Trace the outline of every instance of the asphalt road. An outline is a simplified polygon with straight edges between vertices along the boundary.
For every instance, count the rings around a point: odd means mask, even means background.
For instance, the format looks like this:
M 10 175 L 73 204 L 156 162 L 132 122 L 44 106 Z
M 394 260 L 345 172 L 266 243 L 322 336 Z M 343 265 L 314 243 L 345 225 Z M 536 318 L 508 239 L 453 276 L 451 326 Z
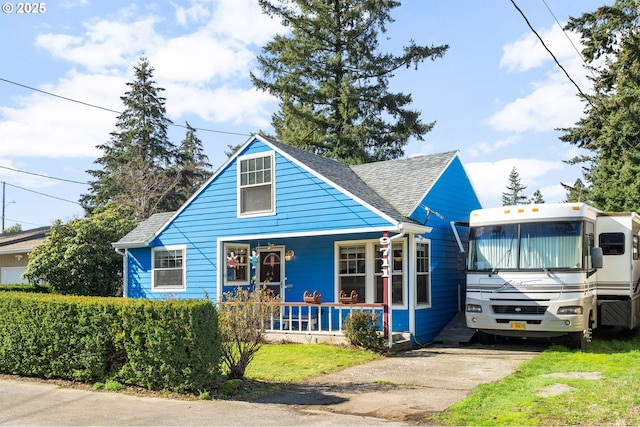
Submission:
M 512 373 L 521 363 L 534 357 L 547 346 L 532 343 L 499 347 L 483 347 L 476 345 L 457 347 L 431 347 L 410 351 L 333 373 L 312 378 L 303 384 L 292 386 L 277 394 L 256 402 L 224 401 L 188 401 L 134 396 L 126 394 L 61 387 L 49 382 L 0 379 L 0 425 L 40 426 L 51 425 L 70 426 L 83 425 L 102 426 L 125 425 L 192 426 L 205 425 L 218 426 L 275 425 L 279 426 L 386 425 L 408 425 L 414 420 L 427 413 L 441 411 L 467 395 L 479 384 L 496 381 Z

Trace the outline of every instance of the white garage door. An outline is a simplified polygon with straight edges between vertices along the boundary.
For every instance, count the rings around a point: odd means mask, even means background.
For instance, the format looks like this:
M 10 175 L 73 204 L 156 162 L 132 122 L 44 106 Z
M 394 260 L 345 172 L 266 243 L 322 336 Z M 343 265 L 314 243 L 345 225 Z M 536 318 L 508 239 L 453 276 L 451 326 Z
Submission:
M 28 283 L 20 277 L 26 271 L 26 266 L 22 266 L 20 267 L 2 267 L 0 270 L 0 284 L 24 283 Z

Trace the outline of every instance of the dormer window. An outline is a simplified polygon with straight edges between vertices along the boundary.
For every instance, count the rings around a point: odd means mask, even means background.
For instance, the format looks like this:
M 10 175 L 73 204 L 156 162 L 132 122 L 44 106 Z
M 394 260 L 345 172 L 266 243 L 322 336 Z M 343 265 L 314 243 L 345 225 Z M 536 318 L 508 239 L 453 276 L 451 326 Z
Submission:
M 274 157 L 272 152 L 267 155 L 262 154 L 254 156 L 247 156 L 239 158 L 239 174 L 238 178 L 239 188 L 239 216 L 250 216 L 266 214 L 272 214 L 274 211 Z

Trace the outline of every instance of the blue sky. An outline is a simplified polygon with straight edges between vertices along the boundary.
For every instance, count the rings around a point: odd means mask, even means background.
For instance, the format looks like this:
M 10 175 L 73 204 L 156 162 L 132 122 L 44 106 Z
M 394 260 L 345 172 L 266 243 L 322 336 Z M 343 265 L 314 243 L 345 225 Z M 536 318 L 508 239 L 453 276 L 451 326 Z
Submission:
M 87 183 L 95 159 L 100 155 L 95 146 L 106 142 L 115 128 L 116 114 L 34 91 L 5 80 L 115 111 L 124 109 L 120 99 L 132 78 L 132 66 L 144 55 L 155 69 L 155 81 L 165 89 L 167 116 L 175 123 L 209 130 L 197 132 L 214 170 L 226 160 L 226 146 L 245 142 L 251 132 L 271 131 L 270 116 L 277 108 L 276 100 L 252 87 L 248 72 L 256 69 L 256 55 L 275 34 L 285 31 L 278 22 L 262 15 L 255 0 L 185 0 L 136 2 L 117 0 L 64 0 L 44 2 L 46 10 L 40 14 L 0 13 L 0 49 L 3 53 L 0 79 L 0 181 L 5 182 L 5 228 L 19 222 L 26 229 L 83 216 L 77 202 L 88 186 L 41 176 Z M 391 90 L 413 94 L 413 108 L 422 112 L 423 122 L 437 122 L 424 141 L 411 141 L 405 149 L 407 157 L 458 149 L 484 207 L 500 206 L 511 169 L 516 166 L 528 197 L 539 188 L 547 202 L 561 202 L 567 194 L 559 182 L 572 184 L 581 175 L 580 168 L 562 163 L 580 153 L 576 148 L 560 141 L 557 128 L 572 126 L 584 112 L 575 87 L 540 44 L 510 0 L 407 0 L 391 13 L 395 20 L 380 43 L 383 50 L 397 53 L 411 38 L 419 44 L 451 46 L 443 58 L 422 63 L 418 69 L 399 70 L 392 80 Z M 517 4 L 582 91 L 591 90 L 583 64 L 575 48 L 580 48 L 578 36 L 563 32 L 555 19 L 564 25 L 570 16 L 576 17 L 613 1 L 571 0 L 517 0 Z M 184 136 L 184 129 L 173 125 L 169 135 L 176 145 Z

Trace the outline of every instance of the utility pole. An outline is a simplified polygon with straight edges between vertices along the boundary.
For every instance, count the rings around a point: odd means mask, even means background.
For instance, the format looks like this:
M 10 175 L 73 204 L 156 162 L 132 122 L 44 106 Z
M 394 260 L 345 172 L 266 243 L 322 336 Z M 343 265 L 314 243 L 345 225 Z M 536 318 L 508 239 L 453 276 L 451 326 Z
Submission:
M 5 227 L 5 181 L 3 181 L 2 184 L 2 228 L 0 229 L 0 233 L 2 233 L 4 231 Z
M 5 194 L 6 182 L 2 180 L 2 228 L 0 229 L 0 233 L 2 233 L 5 229 L 5 212 L 6 206 L 7 206 L 12 203 L 15 203 L 15 201 L 11 201 L 7 203 L 5 203 Z

